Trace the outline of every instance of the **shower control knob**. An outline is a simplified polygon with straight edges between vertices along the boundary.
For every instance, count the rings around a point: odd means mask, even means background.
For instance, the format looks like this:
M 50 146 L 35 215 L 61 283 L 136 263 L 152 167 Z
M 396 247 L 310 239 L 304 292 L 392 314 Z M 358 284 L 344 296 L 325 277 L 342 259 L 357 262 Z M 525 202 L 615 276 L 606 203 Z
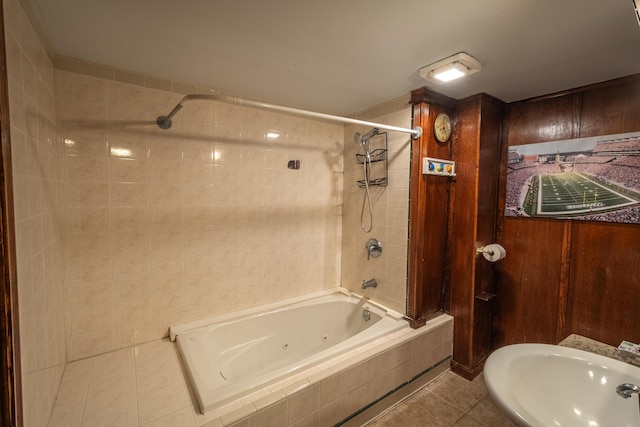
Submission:
M 382 246 L 380 241 L 374 238 L 372 238 L 367 241 L 365 246 L 367 251 L 367 260 L 368 260 L 372 257 L 376 258 L 380 256 L 382 252 Z

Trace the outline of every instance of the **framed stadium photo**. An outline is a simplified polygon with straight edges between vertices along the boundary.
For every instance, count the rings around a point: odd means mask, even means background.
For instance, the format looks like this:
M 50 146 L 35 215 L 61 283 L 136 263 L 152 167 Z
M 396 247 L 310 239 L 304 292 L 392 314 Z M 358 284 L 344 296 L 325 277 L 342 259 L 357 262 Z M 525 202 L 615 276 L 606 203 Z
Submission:
M 505 212 L 506 216 L 537 217 L 631 223 L 640 223 L 640 132 L 513 146 L 508 147 L 507 190 Z

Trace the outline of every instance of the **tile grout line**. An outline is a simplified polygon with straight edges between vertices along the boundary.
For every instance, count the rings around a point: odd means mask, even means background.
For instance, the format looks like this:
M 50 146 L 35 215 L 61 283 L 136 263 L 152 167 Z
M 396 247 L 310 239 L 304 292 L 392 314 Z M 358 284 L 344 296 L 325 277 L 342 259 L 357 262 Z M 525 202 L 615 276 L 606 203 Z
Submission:
M 484 422 L 482 422 L 469 415 L 472 410 L 477 406 L 481 399 L 473 405 L 463 413 L 461 417 L 456 420 L 452 425 L 454 427 L 463 419 L 465 418 L 469 418 L 476 422 L 482 426 L 485 426 Z
M 195 427 L 197 426 L 197 422 L 193 413 L 192 409 L 190 396 L 185 379 L 182 373 L 179 357 L 176 346 L 171 345 L 171 352 L 174 362 L 175 370 L 176 368 L 180 381 L 180 385 L 183 392 L 186 398 L 187 405 L 176 412 L 178 412 L 181 410 L 188 409 L 189 414 L 194 426 Z
M 89 377 L 87 382 L 86 391 L 84 395 L 84 402 L 82 406 L 81 427 L 84 427 L 85 417 L 86 408 L 87 404 L 89 391 L 91 387 L 91 383 L 93 374 L 94 366 L 94 360 L 91 360 L 90 368 L 89 373 Z
M 195 420 L 191 410 L 191 406 L 187 390 L 185 390 L 185 386 L 183 380 L 180 381 L 181 385 L 180 386 L 183 392 L 187 394 L 187 403 L 184 407 L 178 408 L 171 412 L 167 414 L 162 415 L 158 417 L 152 418 L 142 423 L 140 416 L 139 401 L 138 397 L 135 402 L 137 403 L 139 417 L 138 418 L 138 426 L 141 427 L 144 425 L 148 425 L 150 424 L 179 413 L 187 409 L 189 410 L 192 422 L 194 427 L 198 425 Z M 178 370 L 176 356 L 174 349 L 171 349 L 172 361 L 174 362 L 174 366 Z M 138 396 L 137 391 L 137 387 L 138 383 L 137 378 L 138 374 L 137 369 L 137 357 L 136 359 L 136 398 Z M 134 354 L 136 354 L 135 349 L 134 350 Z
M 139 426 L 141 425 L 140 420 L 139 396 L 138 393 L 138 372 L 137 353 L 136 349 L 137 345 L 132 348 L 134 363 L 135 388 L 136 402 L 136 409 L 137 425 Z

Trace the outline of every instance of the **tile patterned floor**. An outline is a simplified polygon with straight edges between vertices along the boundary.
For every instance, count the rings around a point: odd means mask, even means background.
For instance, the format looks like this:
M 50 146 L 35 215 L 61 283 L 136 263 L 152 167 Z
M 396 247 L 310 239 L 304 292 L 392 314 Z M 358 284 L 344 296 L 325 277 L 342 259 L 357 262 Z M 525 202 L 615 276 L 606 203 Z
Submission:
M 447 372 L 424 388 L 388 410 L 366 425 L 366 427 L 447 427 L 451 426 L 460 427 L 508 427 L 515 426 L 500 411 L 493 403 L 489 395 L 482 374 L 472 381 L 468 381 L 450 372 Z

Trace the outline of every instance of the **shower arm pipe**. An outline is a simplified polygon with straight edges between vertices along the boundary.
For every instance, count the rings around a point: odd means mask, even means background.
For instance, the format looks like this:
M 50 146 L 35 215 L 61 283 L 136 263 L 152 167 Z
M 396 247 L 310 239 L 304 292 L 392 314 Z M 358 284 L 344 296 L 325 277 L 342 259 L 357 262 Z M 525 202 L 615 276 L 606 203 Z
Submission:
M 184 96 L 168 115 L 164 116 L 159 116 L 156 121 L 157 125 L 162 129 L 169 129 L 172 124 L 171 120 L 183 107 L 186 102 L 194 100 L 217 101 L 232 104 L 257 108 L 321 119 L 351 124 L 355 124 L 393 131 L 411 134 L 413 139 L 418 139 L 422 134 L 422 128 L 418 126 L 412 129 L 366 121 L 339 116 L 316 112 L 289 107 L 282 106 L 214 93 L 207 94 L 189 94 Z

